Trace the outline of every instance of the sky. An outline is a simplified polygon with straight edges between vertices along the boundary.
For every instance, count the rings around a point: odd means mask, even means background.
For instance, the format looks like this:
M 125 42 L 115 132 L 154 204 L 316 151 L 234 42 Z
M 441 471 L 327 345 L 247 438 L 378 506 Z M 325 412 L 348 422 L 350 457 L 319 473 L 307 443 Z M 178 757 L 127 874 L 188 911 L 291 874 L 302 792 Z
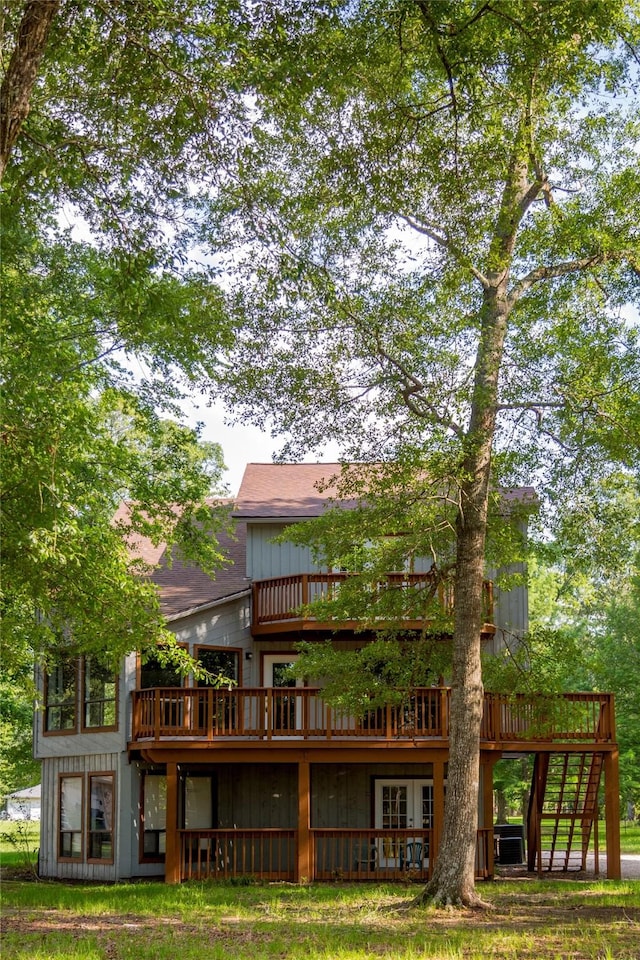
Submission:
M 270 463 L 284 442 L 283 438 L 275 438 L 251 424 L 242 423 L 231 425 L 226 422 L 228 417 L 222 404 L 218 403 L 207 406 L 206 400 L 199 400 L 195 397 L 182 402 L 181 406 L 185 415 L 185 422 L 189 425 L 203 424 L 201 435 L 202 440 L 221 444 L 227 471 L 223 479 L 229 487 L 231 495 L 236 495 L 247 463 Z M 324 462 L 335 462 L 339 459 L 337 449 L 321 457 L 313 456 L 306 459 L 313 462 L 320 459 Z
M 249 424 L 228 425 L 225 421 L 226 415 L 222 405 L 217 403 L 208 408 L 205 403 L 192 400 L 181 403 L 186 421 L 191 427 L 198 423 L 204 424 L 201 433 L 201 440 L 218 443 L 222 448 L 227 469 L 224 478 L 233 496 L 237 493 L 247 462 L 271 462 L 278 447 L 278 442 L 268 434 Z

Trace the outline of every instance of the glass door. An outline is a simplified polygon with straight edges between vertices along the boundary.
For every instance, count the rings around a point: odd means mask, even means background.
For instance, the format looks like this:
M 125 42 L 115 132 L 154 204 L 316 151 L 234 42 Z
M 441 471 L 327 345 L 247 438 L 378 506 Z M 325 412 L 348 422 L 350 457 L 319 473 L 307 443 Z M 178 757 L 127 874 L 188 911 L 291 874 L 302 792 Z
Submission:
M 266 701 L 267 723 L 273 734 L 277 736 L 284 736 L 293 734 L 302 727 L 302 698 L 286 691 L 303 686 L 303 681 L 288 676 L 288 670 L 297 659 L 297 654 L 278 654 L 263 655 L 264 687 L 273 688 L 273 694 Z
M 375 782 L 375 827 L 390 830 L 409 830 L 416 827 L 416 836 L 390 837 L 384 838 L 380 841 L 379 852 L 379 862 L 382 867 L 416 868 L 422 869 L 428 864 L 429 850 L 429 837 L 420 831 L 430 829 L 433 825 L 433 781 L 413 779 L 382 779 Z

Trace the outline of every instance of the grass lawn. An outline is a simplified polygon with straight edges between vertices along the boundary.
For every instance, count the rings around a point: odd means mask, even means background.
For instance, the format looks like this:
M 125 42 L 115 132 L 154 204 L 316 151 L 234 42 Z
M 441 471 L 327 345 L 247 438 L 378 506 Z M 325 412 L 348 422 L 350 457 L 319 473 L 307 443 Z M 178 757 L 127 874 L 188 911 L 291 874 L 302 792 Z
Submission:
M 491 910 L 479 912 L 405 908 L 419 887 L 396 885 L 313 885 L 307 888 L 284 884 L 242 885 L 194 882 L 171 887 L 158 882 L 125 883 L 108 886 L 8 879 L 2 883 L 3 960 L 209 960 L 262 960 L 266 958 L 337 960 L 486 960 L 640 960 L 640 881 L 531 880 L 506 878 L 478 886 L 481 894 L 493 905 Z M 640 842 L 640 828 L 628 829 L 625 836 L 635 844 Z
M 406 886 L 320 885 L 305 887 L 274 885 L 242 887 L 215 883 L 188 883 L 175 888 L 148 882 L 107 886 L 7 881 L 3 886 L 3 960 L 212 960 L 277 958 L 335 960 L 417 960 L 423 958 L 482 960 L 487 957 L 529 960 L 611 960 L 637 960 L 640 948 L 640 882 L 506 881 L 482 885 L 481 892 L 494 905 L 491 911 L 402 910 L 415 890 Z

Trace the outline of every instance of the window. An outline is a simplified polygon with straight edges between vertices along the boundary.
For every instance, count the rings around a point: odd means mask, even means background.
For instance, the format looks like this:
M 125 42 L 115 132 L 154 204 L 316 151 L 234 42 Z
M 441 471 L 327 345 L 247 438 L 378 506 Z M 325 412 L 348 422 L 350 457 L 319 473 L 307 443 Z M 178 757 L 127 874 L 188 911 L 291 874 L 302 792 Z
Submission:
M 169 664 L 163 665 L 156 654 L 151 654 L 141 666 L 140 671 L 140 689 L 146 689 L 158 687 L 181 687 L 183 683 L 183 677 L 176 667 Z
M 45 679 L 45 733 L 56 733 L 75 732 L 77 728 L 76 706 L 77 688 L 77 670 L 78 662 L 74 659 L 63 659 L 49 670 Z
M 186 776 L 184 780 L 183 817 L 185 829 L 213 829 L 213 780 L 211 776 L 201 774 Z
M 166 797 L 167 783 L 165 775 L 151 772 L 145 772 L 143 782 L 143 801 L 142 806 L 143 814 L 142 819 L 143 827 L 142 860 L 164 860 L 166 845 Z
M 227 648 L 216 648 L 198 647 L 196 653 L 197 659 L 204 669 L 215 676 L 220 676 L 239 684 L 239 651 Z M 200 679 L 196 682 L 199 687 L 208 686 L 207 680 Z
M 59 859 L 82 860 L 83 786 L 83 776 L 61 776 L 59 783 L 59 832 L 58 855 Z
M 84 704 L 83 717 L 83 727 L 87 729 L 94 728 L 115 729 L 117 725 L 117 677 L 114 673 L 112 668 L 104 666 L 100 661 L 93 657 L 84 660 L 83 693 Z
M 89 782 L 89 792 L 88 853 L 87 860 L 113 861 L 113 823 L 114 801 L 114 776 L 110 773 L 105 774 L 90 774 L 88 778 Z

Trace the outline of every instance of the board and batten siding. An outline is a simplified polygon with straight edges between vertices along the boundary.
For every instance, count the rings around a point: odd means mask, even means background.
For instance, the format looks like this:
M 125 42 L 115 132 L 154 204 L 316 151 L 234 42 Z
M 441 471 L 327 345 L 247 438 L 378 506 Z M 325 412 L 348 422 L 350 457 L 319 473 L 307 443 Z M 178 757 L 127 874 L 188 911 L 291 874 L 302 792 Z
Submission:
M 485 649 L 487 653 L 497 654 L 508 644 L 513 646 L 513 641 L 522 638 L 528 629 L 528 591 L 524 584 L 517 585 L 508 591 L 500 589 L 494 582 L 494 621 L 496 628 L 496 633 Z M 523 574 L 526 567 L 521 563 L 508 568 L 508 574 Z
M 131 777 L 131 770 L 124 752 L 75 756 L 51 757 L 44 759 L 42 765 L 42 798 L 39 867 L 40 876 L 64 879 L 109 882 L 131 874 L 123 873 L 121 868 L 123 840 L 128 843 L 128 836 L 123 837 L 119 822 L 119 814 L 122 804 L 123 787 L 126 795 Z M 88 777 L 89 773 L 114 773 L 114 863 L 87 863 L 87 829 Z M 58 860 L 59 794 L 59 784 L 60 776 L 82 775 L 84 786 L 83 837 L 83 858 L 75 862 Z
M 310 548 L 298 546 L 287 542 L 273 544 L 272 539 L 284 531 L 286 525 L 282 523 L 267 523 L 263 524 L 247 524 L 247 576 L 255 580 L 316 571 L 326 571 L 326 566 L 322 567 L 314 562 Z

